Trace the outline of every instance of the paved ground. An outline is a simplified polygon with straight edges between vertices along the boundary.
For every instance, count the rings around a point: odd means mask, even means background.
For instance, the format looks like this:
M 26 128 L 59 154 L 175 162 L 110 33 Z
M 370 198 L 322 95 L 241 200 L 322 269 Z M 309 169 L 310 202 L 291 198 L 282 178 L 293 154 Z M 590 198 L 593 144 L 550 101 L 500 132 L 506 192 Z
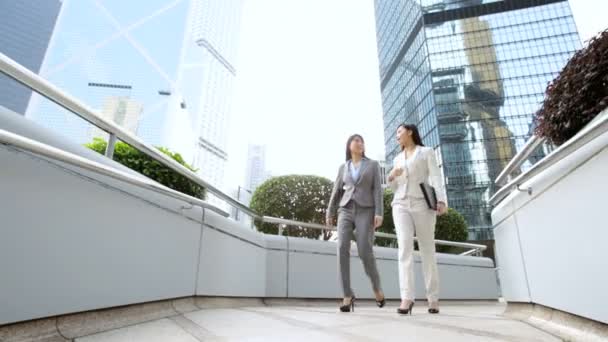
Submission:
M 136 341 L 157 342 L 240 341 L 305 341 L 309 342 L 332 341 L 468 341 L 558 341 L 560 340 L 526 324 L 503 317 L 504 305 L 499 303 L 472 303 L 456 302 L 442 303 L 442 313 L 438 315 L 429 315 L 426 311 L 425 303 L 419 302 L 412 316 L 402 317 L 395 313 L 396 303 L 390 303 L 383 309 L 379 309 L 370 302 L 360 304 L 354 313 L 338 313 L 336 307 L 327 303 L 319 304 L 296 303 L 290 306 L 277 305 L 246 307 L 235 309 L 206 309 L 174 317 L 132 326 L 77 339 L 76 342 L 111 342 Z

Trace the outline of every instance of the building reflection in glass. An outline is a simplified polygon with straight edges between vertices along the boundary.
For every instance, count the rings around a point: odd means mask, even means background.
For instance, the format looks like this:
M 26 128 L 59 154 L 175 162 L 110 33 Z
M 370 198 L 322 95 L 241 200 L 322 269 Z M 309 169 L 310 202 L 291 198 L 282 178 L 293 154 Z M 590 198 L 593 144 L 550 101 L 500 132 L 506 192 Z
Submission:
M 508 162 L 523 145 L 530 135 L 532 116 L 540 106 L 547 83 L 555 77 L 580 44 L 568 2 L 561 0 L 453 0 L 449 1 L 429 0 L 388 1 L 376 0 L 377 33 L 385 128 L 387 160 L 391 160 L 399 150 L 394 141 L 395 128 L 402 122 L 418 123 L 425 144 L 436 148 L 448 189 L 449 204 L 464 215 L 469 225 L 471 239 L 487 239 L 492 238 L 489 199 L 497 189 L 493 182 Z

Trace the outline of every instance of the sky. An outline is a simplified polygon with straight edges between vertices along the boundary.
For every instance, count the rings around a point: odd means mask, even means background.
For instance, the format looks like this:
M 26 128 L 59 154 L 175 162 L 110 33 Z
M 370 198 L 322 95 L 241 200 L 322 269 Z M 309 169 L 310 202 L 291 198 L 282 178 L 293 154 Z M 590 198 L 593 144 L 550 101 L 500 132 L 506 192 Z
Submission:
M 239 60 L 237 64 L 237 83 L 230 136 L 229 157 L 226 185 L 244 184 L 248 143 L 263 144 L 267 147 L 266 167 L 273 175 L 296 174 L 314 174 L 333 179 L 344 158 L 346 140 L 350 134 L 359 133 L 365 138 L 368 157 L 376 159 L 384 159 L 384 143 L 373 0 L 244 0 L 243 17 L 240 40 Z M 608 0 L 570 0 L 581 39 L 585 41 L 608 26 Z

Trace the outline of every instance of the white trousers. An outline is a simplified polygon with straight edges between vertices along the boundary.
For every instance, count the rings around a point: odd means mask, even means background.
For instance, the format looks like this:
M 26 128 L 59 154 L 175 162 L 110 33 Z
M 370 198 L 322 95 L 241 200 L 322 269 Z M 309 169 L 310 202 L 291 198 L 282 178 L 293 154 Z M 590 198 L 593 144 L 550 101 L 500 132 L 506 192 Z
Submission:
M 414 255 L 414 231 L 416 234 L 422 263 L 422 267 L 425 283 L 427 298 L 429 302 L 437 302 L 439 294 L 439 279 L 436 258 L 434 238 L 436 218 L 436 212 L 429 209 L 424 199 L 408 198 L 408 199 L 396 201 L 393 205 L 393 216 L 398 242 L 398 261 L 401 300 L 415 300 Z

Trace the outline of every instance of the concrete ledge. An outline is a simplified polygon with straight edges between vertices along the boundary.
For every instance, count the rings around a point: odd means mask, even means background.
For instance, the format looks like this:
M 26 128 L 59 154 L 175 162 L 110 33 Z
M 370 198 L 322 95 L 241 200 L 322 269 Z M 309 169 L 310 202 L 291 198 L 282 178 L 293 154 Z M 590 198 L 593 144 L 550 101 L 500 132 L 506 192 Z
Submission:
M 196 305 L 201 309 L 217 309 L 232 308 L 255 307 L 259 307 L 265 305 L 263 300 L 259 298 L 223 297 L 196 297 L 195 300 Z
M 59 342 L 70 341 L 63 336 L 62 337 L 57 329 L 57 318 L 51 318 L 47 319 L 44 319 L 0 327 L 0 341 L 5 342 L 27 342 L 31 341 L 42 342 Z
M 508 303 L 505 313 L 506 317 L 522 321 L 556 336 L 568 341 L 583 341 L 587 342 L 596 341 L 608 341 L 608 324 L 602 323 L 554 309 L 537 304 L 529 303 Z
M 91 335 L 166 318 L 170 318 L 197 311 L 208 309 L 259 307 L 266 305 L 263 299 L 257 298 L 199 297 L 184 298 L 132 305 L 121 307 L 91 311 L 2 326 L 0 326 L 0 342 L 63 342 Z
M 60 316 L 57 320 L 57 328 L 61 335 L 69 339 L 73 339 L 84 336 L 91 335 L 96 333 L 120 328 L 173 316 L 179 314 L 174 308 L 171 300 L 151 303 L 139 304 L 123 307 L 87 312 L 64 316 Z

